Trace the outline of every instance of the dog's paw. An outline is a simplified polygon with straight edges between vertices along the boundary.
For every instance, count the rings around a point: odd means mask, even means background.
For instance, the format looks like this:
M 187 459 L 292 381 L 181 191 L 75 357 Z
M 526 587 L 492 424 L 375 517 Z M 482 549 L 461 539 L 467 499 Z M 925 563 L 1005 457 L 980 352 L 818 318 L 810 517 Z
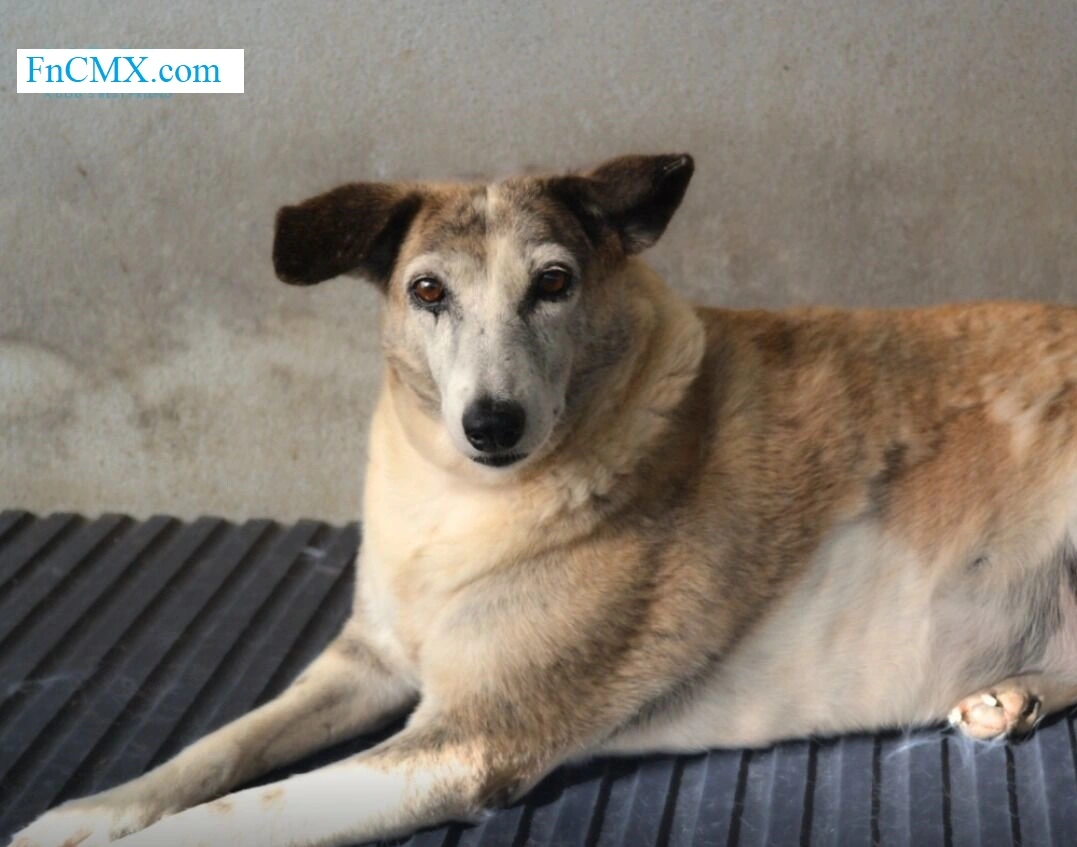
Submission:
M 1041 701 L 1020 687 L 1001 687 L 980 692 L 960 701 L 949 714 L 949 723 L 967 736 L 979 740 L 996 740 L 1016 735 L 1026 734 L 1032 730 L 1041 713 Z
M 47 812 L 21 831 L 16 833 L 10 847 L 102 847 L 128 834 L 140 830 L 148 824 L 147 816 L 139 814 L 135 810 L 113 808 L 103 804 L 93 804 L 75 801 Z

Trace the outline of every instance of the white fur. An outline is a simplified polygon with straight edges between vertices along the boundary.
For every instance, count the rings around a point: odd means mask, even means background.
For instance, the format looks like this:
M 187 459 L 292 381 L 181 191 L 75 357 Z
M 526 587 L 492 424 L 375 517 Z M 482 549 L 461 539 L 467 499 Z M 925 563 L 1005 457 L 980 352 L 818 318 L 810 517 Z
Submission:
M 272 784 L 239 792 L 165 818 L 152 826 L 116 842 L 124 847 L 291 847 L 306 844 L 328 847 L 399 835 L 435 821 L 443 801 L 433 789 L 439 785 L 455 789 L 463 770 L 453 765 L 443 765 L 434 770 L 384 771 L 351 760 Z

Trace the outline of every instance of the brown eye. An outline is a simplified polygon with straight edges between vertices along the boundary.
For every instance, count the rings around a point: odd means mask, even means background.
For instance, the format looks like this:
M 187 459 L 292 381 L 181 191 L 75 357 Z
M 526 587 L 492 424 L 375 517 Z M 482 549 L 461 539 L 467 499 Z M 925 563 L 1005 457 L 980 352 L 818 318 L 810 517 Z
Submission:
M 431 277 L 422 277 L 414 282 L 411 287 L 412 295 L 423 304 L 428 305 L 436 305 L 445 299 L 446 293 L 445 289 L 442 283 Z
M 549 268 L 540 273 L 535 284 L 535 289 L 539 296 L 546 299 L 555 299 L 565 295 L 569 290 L 571 283 L 571 274 L 563 268 Z

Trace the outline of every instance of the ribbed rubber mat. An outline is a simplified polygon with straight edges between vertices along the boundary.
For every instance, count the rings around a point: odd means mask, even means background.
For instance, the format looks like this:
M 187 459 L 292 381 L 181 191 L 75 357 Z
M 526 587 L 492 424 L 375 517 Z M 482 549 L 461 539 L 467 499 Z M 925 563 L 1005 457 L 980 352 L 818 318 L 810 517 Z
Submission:
M 188 524 L 162 516 L 142 522 L 111 514 L 92 521 L 63 513 L 41 518 L 11 510 L 0 514 L 0 843 L 34 816 L 62 799 L 99 790 L 141 773 L 192 741 L 280 691 L 340 628 L 350 605 L 358 530 L 305 521 L 286 527 L 262 520 L 235 525 L 207 517 Z M 1077 735 L 1072 714 L 1049 722 L 1024 743 L 981 745 L 935 731 L 788 743 L 764 750 L 604 760 L 558 770 L 519 803 L 474 826 L 455 825 L 419 833 L 403 844 L 427 847 L 553 845 L 595 847 L 618 845 L 955 845 L 1077 845 Z M 362 738 L 287 769 L 293 773 L 333 760 L 373 742 Z

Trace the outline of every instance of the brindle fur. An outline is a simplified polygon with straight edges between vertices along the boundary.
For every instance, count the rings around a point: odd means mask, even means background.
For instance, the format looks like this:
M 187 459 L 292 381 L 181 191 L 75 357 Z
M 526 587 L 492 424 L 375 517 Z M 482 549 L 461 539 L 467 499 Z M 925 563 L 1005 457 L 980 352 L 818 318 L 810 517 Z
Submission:
M 306 285 L 352 270 L 374 279 L 385 293 L 382 336 L 388 366 L 372 426 L 356 604 L 343 633 L 287 692 L 136 781 L 54 810 L 17 837 L 19 847 L 102 844 L 123 836 L 122 845 L 332 845 L 396 835 L 450 818 L 468 818 L 521 794 L 560 762 L 592 754 L 767 744 L 786 737 L 937 722 L 949 714 L 967 731 L 1025 728 L 1040 714 L 1077 701 L 1077 308 L 998 302 L 896 311 L 801 309 L 778 313 L 690 308 L 636 257 L 665 230 L 693 171 L 688 156 L 619 158 L 587 174 L 520 177 L 488 185 L 350 185 L 281 211 L 274 256 L 281 278 Z M 562 386 L 543 436 L 526 461 L 500 471 L 478 465 L 452 441 L 443 381 L 425 346 L 439 319 L 419 315 L 408 298 L 405 270 L 425 255 L 443 258 L 479 301 L 509 285 L 513 259 L 553 242 L 580 271 L 578 302 L 555 320 L 520 300 L 472 333 L 502 332 L 540 378 Z M 415 707 L 405 730 L 377 747 L 337 765 L 206 804 L 241 782 L 334 741 L 359 734 Z

